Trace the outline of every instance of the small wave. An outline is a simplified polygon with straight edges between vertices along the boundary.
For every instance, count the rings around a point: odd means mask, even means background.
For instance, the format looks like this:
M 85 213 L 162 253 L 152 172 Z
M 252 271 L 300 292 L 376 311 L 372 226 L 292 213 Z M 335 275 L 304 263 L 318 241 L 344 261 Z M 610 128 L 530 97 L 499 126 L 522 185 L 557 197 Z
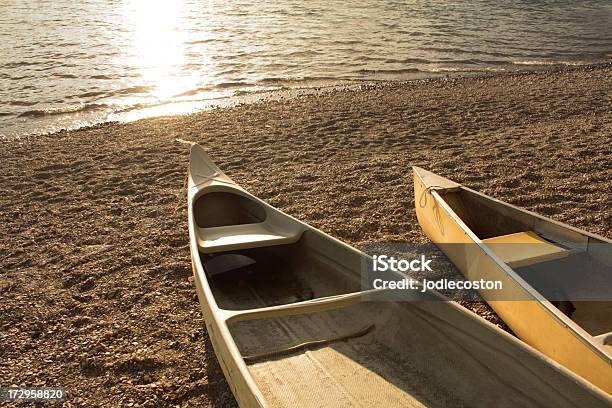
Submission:
M 294 51 L 286 53 L 285 53 L 280 54 L 284 57 L 313 57 L 322 54 L 320 51 L 312 50 L 302 50 L 298 51 Z
M 78 46 L 81 44 L 74 42 L 61 42 L 57 44 L 57 47 L 65 47 Z
M 505 68 L 485 66 L 479 67 L 433 67 L 428 71 L 436 73 L 451 72 L 455 72 L 459 73 L 464 72 L 466 73 L 471 72 L 475 73 L 482 72 L 502 72 L 506 70 Z
M 344 80 L 343 78 L 330 76 L 307 76 L 303 77 L 296 78 L 284 77 L 266 77 L 261 79 L 257 81 L 257 84 L 274 85 L 287 85 L 298 84 L 298 85 L 306 83 L 319 82 L 334 81 L 336 82 Z
M 553 60 L 519 60 L 509 62 L 514 65 L 549 66 L 561 65 L 566 66 L 576 66 L 585 65 L 590 62 L 584 61 L 575 61 Z
M 425 59 L 419 58 L 405 58 L 400 60 L 401 63 L 405 63 L 424 64 L 431 63 L 431 61 Z
M 423 72 L 417 68 L 401 68 L 399 69 L 361 69 L 356 71 L 357 73 L 362 74 L 395 74 L 414 73 Z
M 206 39 L 201 39 L 189 41 L 188 41 L 184 44 L 190 45 L 194 45 L 210 43 L 216 42 L 220 39 L 216 38 L 208 38 Z
M 142 93 L 146 93 L 152 90 L 153 88 L 152 86 L 144 85 L 136 85 L 138 86 L 134 86 L 121 89 L 115 91 L 114 94 L 119 95 L 128 95 Z
M 240 74 L 242 70 L 240 68 L 236 67 L 229 67 L 227 68 L 219 68 L 219 70 L 215 75 L 215 76 L 220 77 L 226 77 Z
M 144 109 L 154 107 L 162 105 L 161 103 L 137 103 L 130 105 L 126 105 L 119 109 L 115 109 L 113 113 L 122 113 L 131 112 L 129 111 Z
M 221 89 L 233 88 L 238 87 L 248 86 L 252 86 L 254 84 L 238 81 L 234 82 L 227 82 L 221 83 L 216 85 L 216 88 Z
M 117 79 L 117 76 L 115 75 L 110 75 L 99 74 L 95 75 L 92 75 L 88 77 L 91 79 L 99 79 L 108 80 Z
M 476 58 L 460 59 L 446 58 L 442 58 L 438 61 L 435 61 L 435 62 L 458 66 L 459 65 L 475 65 L 488 64 L 489 62 L 490 61 L 483 60 Z
M 135 111 L 144 111 L 162 107 L 167 106 L 181 106 L 192 104 L 198 104 L 204 101 L 200 99 L 194 99 L 192 100 L 186 100 L 176 101 L 170 100 L 155 102 L 146 103 L 142 102 L 129 105 L 125 105 L 119 108 L 113 109 L 113 115 L 119 115 L 129 113 Z M 210 97 L 209 100 L 217 99 L 219 98 Z
M 89 98 L 93 97 L 106 96 L 107 94 L 107 92 L 101 91 L 91 91 L 83 93 L 77 95 L 77 97 L 84 98 Z
M 520 61 L 511 61 L 510 63 L 514 65 L 554 65 L 560 63 L 558 62 L 542 60 L 522 60 Z
M 358 61 L 370 61 L 381 62 L 387 64 L 428 64 L 432 62 L 426 59 L 418 58 L 409 58 L 411 57 L 403 58 L 391 58 L 383 56 L 367 55 L 361 55 L 355 58 Z
M 194 90 L 189 90 L 175 95 L 172 97 L 180 97 L 193 96 L 200 92 L 199 89 L 192 89 Z
M 35 66 L 40 65 L 40 63 L 36 61 L 37 62 L 23 61 L 20 61 L 16 62 L 11 62 L 0 65 L 1 68 L 17 68 L 29 66 Z
M 426 37 L 428 34 L 424 32 L 420 31 L 401 30 L 397 30 L 398 34 L 406 35 L 410 37 Z
M 344 39 L 342 40 L 337 40 L 333 41 L 333 44 L 336 45 L 357 45 L 362 43 L 364 41 L 357 39 Z
M 18 117 L 29 118 L 37 118 L 49 116 L 54 116 L 58 115 L 78 113 L 102 109 L 102 108 L 106 108 L 109 106 L 102 104 L 97 104 L 87 104 L 65 107 L 58 108 L 36 109 L 26 111 L 19 114 Z
M 9 101 L 8 104 L 12 106 L 23 106 L 27 107 L 28 106 L 32 106 L 38 104 L 38 102 L 30 101 Z
M 261 90 L 253 90 L 242 89 L 234 91 L 233 95 L 236 96 L 240 96 L 254 94 L 264 92 Z
M 445 46 L 439 47 L 426 46 L 417 48 L 421 51 L 432 52 L 436 54 L 445 53 L 454 54 L 456 55 L 461 54 L 468 55 L 472 53 L 469 50 L 460 48 L 461 47 L 443 47 Z
M 69 73 L 65 73 L 63 74 L 53 74 L 54 77 L 69 79 L 75 79 L 79 78 L 79 76 L 75 74 Z
M 200 87 L 182 92 L 173 96 L 173 98 L 184 97 L 189 96 L 193 96 L 201 92 L 204 92 L 213 90 L 216 88 L 213 86 L 206 86 L 204 87 Z
M 117 114 L 128 113 L 128 112 L 145 110 L 158 107 L 180 103 L 191 102 L 199 102 L 197 101 L 174 101 L 168 100 L 170 101 L 166 101 L 150 102 L 149 103 L 143 102 L 139 102 L 137 103 L 124 105 L 120 107 L 115 107 L 112 114 Z

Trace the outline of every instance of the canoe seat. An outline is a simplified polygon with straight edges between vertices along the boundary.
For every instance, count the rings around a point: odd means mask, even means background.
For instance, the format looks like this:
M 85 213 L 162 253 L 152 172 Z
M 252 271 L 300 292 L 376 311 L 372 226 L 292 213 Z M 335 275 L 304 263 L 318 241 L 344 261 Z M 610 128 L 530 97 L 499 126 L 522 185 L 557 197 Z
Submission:
M 295 243 L 299 238 L 302 232 L 278 229 L 263 221 L 263 223 L 245 224 L 218 227 L 200 228 L 197 240 L 198 245 L 201 251 L 208 254 L 236 250 L 247 249 L 268 246 Z
M 568 255 L 569 251 L 544 239 L 533 231 L 526 231 L 485 239 L 482 241 L 492 250 L 499 259 L 514 268 L 516 268 L 565 257 Z

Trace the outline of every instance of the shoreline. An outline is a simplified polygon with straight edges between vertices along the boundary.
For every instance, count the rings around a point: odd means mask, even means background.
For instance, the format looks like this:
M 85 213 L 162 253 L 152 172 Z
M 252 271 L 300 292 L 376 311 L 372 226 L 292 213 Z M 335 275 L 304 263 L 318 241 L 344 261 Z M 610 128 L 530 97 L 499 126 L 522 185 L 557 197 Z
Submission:
M 477 70 L 429 72 L 421 71 L 413 74 L 415 78 L 403 79 L 333 79 L 309 80 L 310 85 L 304 86 L 289 87 L 285 89 L 244 91 L 238 91 L 233 95 L 194 102 L 164 102 L 147 107 L 112 113 L 111 117 L 116 116 L 124 119 L 114 120 L 93 120 L 88 124 L 60 129 L 58 125 L 53 126 L 57 129 L 52 131 L 36 132 L 20 135 L 7 136 L 0 133 L 0 142 L 11 142 L 28 138 L 52 135 L 57 133 L 84 130 L 102 125 L 108 125 L 127 123 L 150 119 L 187 117 L 212 110 L 230 108 L 243 104 L 253 104 L 297 98 L 317 94 L 323 94 L 329 92 L 345 91 L 400 86 L 417 82 L 467 78 L 487 78 L 499 76 L 508 76 L 513 77 L 534 74 L 552 74 L 571 71 L 588 71 L 612 67 L 612 61 L 600 61 L 592 63 L 569 64 L 557 63 L 534 65 L 529 68 L 523 67 L 513 70 Z M 158 110 L 170 109 L 179 113 L 165 114 L 146 114 Z M 41 115 L 44 117 L 53 115 Z M 184 105 L 183 110 L 179 107 Z
M 1 368 L 7 384 L 65 387 L 74 405 L 118 405 L 132 402 L 145 406 L 173 406 L 179 404 L 236 406 L 208 339 L 191 278 L 184 185 L 189 146 L 175 139 L 199 142 L 222 169 L 240 185 L 277 208 L 359 249 L 371 243 L 394 242 L 428 243 L 415 218 L 410 168 L 414 164 L 448 177 L 478 191 L 600 235 L 611 236 L 612 225 L 610 161 L 612 157 L 612 63 L 600 66 L 470 77 L 430 79 L 330 91 L 214 109 L 186 116 L 150 118 L 128 123 L 107 123 L 73 131 L 23 137 L 20 141 L 0 143 L 1 181 L 6 192 L 0 198 L 4 245 L 0 257 L 0 313 L 4 318 L 0 341 Z M 463 304 L 502 328 L 503 324 L 486 304 Z

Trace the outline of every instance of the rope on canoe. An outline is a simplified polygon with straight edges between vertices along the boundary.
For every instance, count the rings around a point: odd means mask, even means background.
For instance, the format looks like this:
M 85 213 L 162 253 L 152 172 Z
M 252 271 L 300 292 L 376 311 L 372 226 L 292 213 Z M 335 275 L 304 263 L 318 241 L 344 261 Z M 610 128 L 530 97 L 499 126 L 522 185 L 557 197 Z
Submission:
M 419 199 L 419 204 L 421 208 L 425 208 L 427 204 L 427 194 L 433 191 L 446 191 L 448 188 L 441 186 L 437 185 L 433 185 L 427 187 L 423 190 Z M 439 209 L 436 202 L 434 202 L 433 210 L 437 225 L 443 236 L 444 234 L 444 226 L 441 220 L 440 215 Z
M 295 353 L 304 350 L 310 349 L 348 340 L 354 338 L 358 338 L 364 336 L 369 333 L 375 328 L 375 324 L 373 324 L 359 331 L 346 335 L 328 339 L 317 340 L 305 342 L 297 345 L 269 352 L 245 356 L 243 358 L 246 364 L 254 363 L 258 361 L 274 357 L 282 356 Z
M 438 185 L 433 185 L 427 187 L 423 190 L 419 199 L 419 204 L 421 208 L 425 208 L 427 204 L 427 196 L 426 194 L 430 193 L 435 190 L 438 191 L 446 190 L 446 188 Z

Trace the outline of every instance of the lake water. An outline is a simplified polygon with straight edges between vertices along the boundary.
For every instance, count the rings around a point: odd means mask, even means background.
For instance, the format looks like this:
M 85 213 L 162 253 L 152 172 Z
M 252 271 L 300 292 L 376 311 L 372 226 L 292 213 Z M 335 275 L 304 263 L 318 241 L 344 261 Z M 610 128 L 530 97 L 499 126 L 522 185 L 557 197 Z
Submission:
M 269 90 L 382 80 L 401 80 L 459 72 L 480 72 L 538 68 L 554 64 L 579 64 L 612 60 L 612 1 L 476 1 L 455 3 L 444 1 L 274 1 L 145 1 L 0 0 L 0 135 L 7 137 L 71 128 L 111 120 L 128 120 L 147 116 L 185 113 L 204 108 L 238 94 Z

